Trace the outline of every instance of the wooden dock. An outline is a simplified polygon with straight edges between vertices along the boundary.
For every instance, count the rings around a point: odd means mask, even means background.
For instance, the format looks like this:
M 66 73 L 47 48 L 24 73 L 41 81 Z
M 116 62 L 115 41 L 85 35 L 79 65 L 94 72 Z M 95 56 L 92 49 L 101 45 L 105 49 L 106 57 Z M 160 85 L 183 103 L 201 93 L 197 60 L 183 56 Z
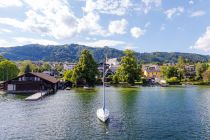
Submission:
M 38 92 L 24 99 L 27 101 L 33 101 L 38 100 L 44 96 L 49 92 L 46 91 L 42 91 L 44 92 Z

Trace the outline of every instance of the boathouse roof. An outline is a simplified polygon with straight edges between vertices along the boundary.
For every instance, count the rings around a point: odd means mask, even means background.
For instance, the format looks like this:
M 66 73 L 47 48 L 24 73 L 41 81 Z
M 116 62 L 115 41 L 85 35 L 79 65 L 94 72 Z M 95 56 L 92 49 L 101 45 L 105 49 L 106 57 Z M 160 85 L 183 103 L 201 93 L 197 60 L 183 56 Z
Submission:
M 29 72 L 31 73 L 26 73 L 15 78 L 11 79 L 7 81 L 5 81 L 1 84 L 7 83 L 9 81 L 16 79 L 20 77 L 22 77 L 28 74 L 30 74 L 40 78 L 49 82 L 55 84 L 59 82 L 59 80 L 54 77 L 44 73 L 43 73 Z
M 31 74 L 41 78 L 52 83 L 56 83 L 60 81 L 54 77 L 44 73 L 33 73 L 35 72 L 31 73 Z

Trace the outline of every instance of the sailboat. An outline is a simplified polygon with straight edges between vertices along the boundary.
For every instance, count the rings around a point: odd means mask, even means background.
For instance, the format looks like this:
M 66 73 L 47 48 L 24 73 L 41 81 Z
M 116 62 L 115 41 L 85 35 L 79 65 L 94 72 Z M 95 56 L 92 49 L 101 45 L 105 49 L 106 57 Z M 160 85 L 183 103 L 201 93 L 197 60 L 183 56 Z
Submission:
M 97 113 L 96 113 L 99 120 L 103 121 L 101 122 L 106 122 L 108 120 L 109 116 L 109 111 L 110 110 L 106 109 L 105 102 L 105 66 L 103 62 L 103 107 L 97 110 Z

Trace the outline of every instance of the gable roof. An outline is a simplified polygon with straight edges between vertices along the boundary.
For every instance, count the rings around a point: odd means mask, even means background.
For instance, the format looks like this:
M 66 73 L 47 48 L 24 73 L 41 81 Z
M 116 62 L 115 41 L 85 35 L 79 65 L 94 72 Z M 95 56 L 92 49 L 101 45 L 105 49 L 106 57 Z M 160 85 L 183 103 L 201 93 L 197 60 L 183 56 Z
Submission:
M 26 74 L 30 74 L 38 77 L 42 79 L 52 83 L 55 84 L 59 82 L 59 80 L 54 77 L 44 73 L 40 73 L 30 72 L 28 73 L 26 73 L 18 76 L 12 79 L 5 81 L 1 83 L 0 84 L 3 84 L 15 79 L 26 75 Z
M 42 79 L 43 79 L 52 83 L 57 83 L 60 81 L 58 79 L 54 78 L 54 77 L 44 73 L 35 73 L 31 72 L 32 75 L 39 77 Z

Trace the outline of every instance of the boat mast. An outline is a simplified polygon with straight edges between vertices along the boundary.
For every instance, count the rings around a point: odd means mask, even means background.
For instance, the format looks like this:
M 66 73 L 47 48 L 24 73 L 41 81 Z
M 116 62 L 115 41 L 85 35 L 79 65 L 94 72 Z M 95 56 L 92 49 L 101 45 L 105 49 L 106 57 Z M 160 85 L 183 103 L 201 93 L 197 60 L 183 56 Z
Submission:
M 103 109 L 105 112 L 105 62 L 103 62 Z

